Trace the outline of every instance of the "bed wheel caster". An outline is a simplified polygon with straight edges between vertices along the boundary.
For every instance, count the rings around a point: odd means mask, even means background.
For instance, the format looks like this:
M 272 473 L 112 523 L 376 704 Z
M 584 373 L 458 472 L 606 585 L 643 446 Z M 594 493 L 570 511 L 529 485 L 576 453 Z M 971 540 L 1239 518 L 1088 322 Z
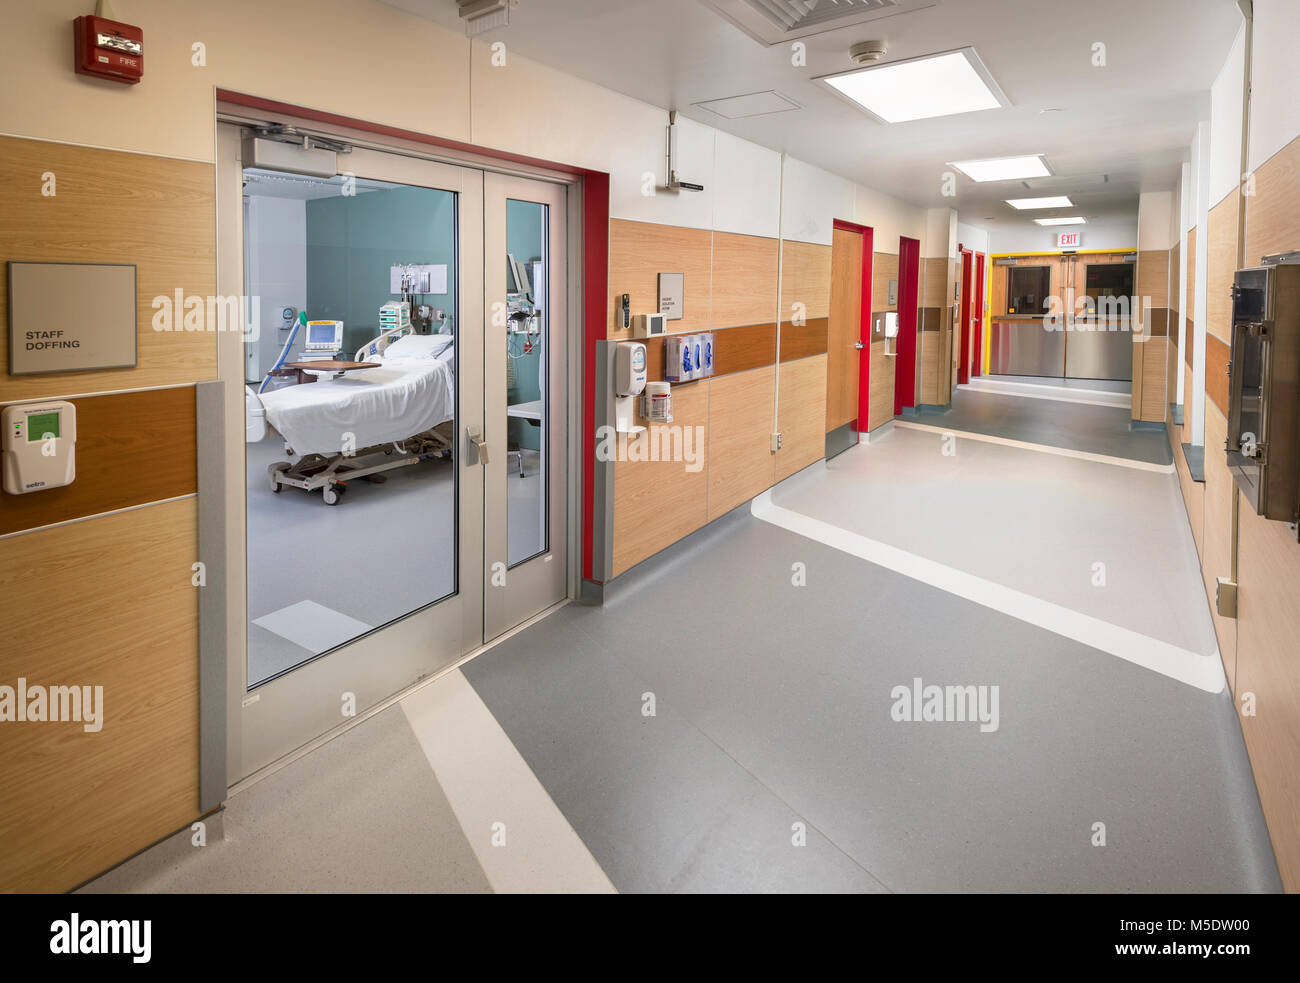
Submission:
M 269 466 L 267 470 L 269 483 L 271 491 L 278 494 L 282 490 L 282 486 L 277 479 L 277 473 L 283 470 L 287 470 L 290 466 L 289 462 L 278 462 Z
M 326 505 L 332 506 L 337 505 L 341 498 L 340 489 L 332 486 L 327 486 L 322 491 L 323 500 Z

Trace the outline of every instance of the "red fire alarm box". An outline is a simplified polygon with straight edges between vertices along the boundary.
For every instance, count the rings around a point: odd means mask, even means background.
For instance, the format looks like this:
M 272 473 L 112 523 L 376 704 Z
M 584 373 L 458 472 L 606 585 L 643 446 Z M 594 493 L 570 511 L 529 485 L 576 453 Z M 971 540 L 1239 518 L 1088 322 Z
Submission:
M 75 51 L 75 68 L 77 73 L 132 84 L 139 83 L 143 73 L 143 32 L 141 28 L 93 15 L 77 17 L 74 23 Z

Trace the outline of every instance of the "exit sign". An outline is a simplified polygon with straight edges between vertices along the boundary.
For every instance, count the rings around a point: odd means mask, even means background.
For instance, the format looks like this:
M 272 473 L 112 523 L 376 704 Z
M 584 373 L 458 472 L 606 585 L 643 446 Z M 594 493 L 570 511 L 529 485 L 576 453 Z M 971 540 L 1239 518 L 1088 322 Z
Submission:
M 1057 234 L 1057 248 L 1064 249 L 1077 248 L 1081 246 L 1082 233 L 1078 231 L 1073 232 L 1062 232 Z

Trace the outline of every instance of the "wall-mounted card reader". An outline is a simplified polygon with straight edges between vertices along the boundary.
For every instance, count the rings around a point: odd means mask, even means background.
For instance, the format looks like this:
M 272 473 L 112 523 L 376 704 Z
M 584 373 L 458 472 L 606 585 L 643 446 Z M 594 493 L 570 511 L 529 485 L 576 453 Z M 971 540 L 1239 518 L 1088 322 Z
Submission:
M 74 404 L 65 401 L 12 405 L 4 408 L 0 421 L 3 428 L 3 440 L 0 444 L 3 454 L 3 486 L 5 493 L 22 494 L 65 486 L 72 483 L 75 477 L 76 412 Z

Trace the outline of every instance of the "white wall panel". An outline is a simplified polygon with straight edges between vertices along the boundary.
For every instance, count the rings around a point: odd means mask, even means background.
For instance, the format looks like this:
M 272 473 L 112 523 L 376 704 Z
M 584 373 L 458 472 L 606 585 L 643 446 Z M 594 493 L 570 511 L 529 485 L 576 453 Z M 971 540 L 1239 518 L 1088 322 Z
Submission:
M 1300 102 L 1295 93 L 1297 44 L 1300 40 L 1300 3 L 1295 0 L 1254 0 L 1253 65 L 1249 167 L 1258 167 L 1300 135 Z
M 713 227 L 718 231 L 775 238 L 779 235 L 780 213 L 781 158 L 779 153 L 717 130 L 713 172 L 707 181 L 713 193 Z
M 836 218 L 850 220 L 856 213 L 856 188 L 854 183 L 788 156 L 785 160 L 784 197 L 784 209 L 782 223 L 782 238 L 828 245 L 832 244 L 833 222 Z
M 1138 234 L 1137 246 L 1139 250 L 1165 250 L 1171 248 L 1172 244 L 1169 233 L 1173 208 L 1173 192 L 1167 191 L 1143 192 L 1139 199 Z
M 1241 144 L 1245 32 L 1244 23 L 1236 36 L 1226 61 L 1211 88 L 1210 160 L 1209 167 L 1209 203 L 1211 207 L 1233 191 L 1241 178 Z

